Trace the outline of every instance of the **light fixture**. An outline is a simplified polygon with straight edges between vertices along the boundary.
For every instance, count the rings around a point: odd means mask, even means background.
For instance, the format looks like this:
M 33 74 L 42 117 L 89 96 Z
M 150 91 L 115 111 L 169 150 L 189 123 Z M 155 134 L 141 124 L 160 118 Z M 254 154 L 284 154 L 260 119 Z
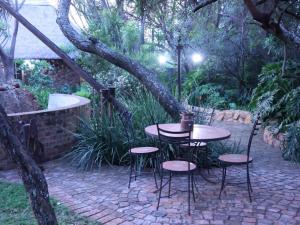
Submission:
M 158 59 L 159 64 L 166 64 L 168 60 L 168 57 L 165 55 L 160 55 L 159 54 Z
M 203 62 L 204 58 L 204 56 L 202 54 L 198 53 L 194 53 L 192 56 L 192 61 L 195 63 L 199 63 Z

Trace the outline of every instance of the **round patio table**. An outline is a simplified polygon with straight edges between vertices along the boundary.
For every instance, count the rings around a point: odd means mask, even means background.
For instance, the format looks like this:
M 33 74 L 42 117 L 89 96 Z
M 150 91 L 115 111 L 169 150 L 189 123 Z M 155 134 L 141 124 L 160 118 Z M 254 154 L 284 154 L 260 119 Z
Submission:
M 194 142 L 209 142 L 223 140 L 228 138 L 232 135 L 231 134 L 228 130 L 211 126 L 205 125 L 194 124 L 193 129 L 191 133 L 191 141 Z M 171 131 L 175 132 L 182 131 L 180 123 L 171 123 L 167 124 L 159 124 L 159 127 L 162 129 Z M 158 133 L 157 126 L 155 125 L 150 125 L 145 128 L 145 133 L 151 137 L 156 138 L 158 138 Z

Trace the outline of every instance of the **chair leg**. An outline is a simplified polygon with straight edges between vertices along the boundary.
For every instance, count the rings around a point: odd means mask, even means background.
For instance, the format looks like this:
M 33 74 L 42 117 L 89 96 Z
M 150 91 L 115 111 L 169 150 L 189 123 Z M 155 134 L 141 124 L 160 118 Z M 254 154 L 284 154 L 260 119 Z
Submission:
M 250 178 L 249 170 L 249 166 L 247 164 L 247 186 L 249 198 L 250 202 L 252 202 L 252 199 L 251 194 L 252 190 Z
M 157 210 L 158 210 L 160 203 L 162 189 L 163 181 L 163 171 L 161 171 L 161 174 L 160 179 L 161 177 L 160 182 L 159 195 L 158 199 Z
M 171 193 L 171 187 L 172 177 L 172 173 L 170 170 L 169 175 L 169 182 L 168 180 L 169 183 L 168 196 L 170 199 Z
M 136 181 L 138 169 L 138 155 L 135 156 L 134 164 L 135 166 L 134 165 L 135 169 L 135 178 L 134 176 L 135 181 Z
M 128 188 L 130 188 L 132 176 L 133 168 L 134 166 L 132 156 L 130 153 L 130 172 L 129 181 Z
M 194 174 L 193 171 L 191 177 L 192 175 L 191 179 L 192 178 L 191 184 L 192 186 L 192 190 L 193 198 L 194 202 L 196 202 L 194 188 L 195 183 L 194 182 Z
M 158 188 L 158 186 L 156 176 L 156 163 L 154 158 L 151 158 L 152 164 L 152 168 L 153 166 L 152 170 L 154 178 L 156 188 Z
M 221 194 L 225 186 L 226 174 L 226 167 L 223 167 L 222 172 L 222 182 L 220 191 L 219 196 L 219 200 L 221 198 Z
M 188 173 L 188 215 L 190 215 L 190 196 L 191 192 L 190 187 L 191 180 L 190 171 Z

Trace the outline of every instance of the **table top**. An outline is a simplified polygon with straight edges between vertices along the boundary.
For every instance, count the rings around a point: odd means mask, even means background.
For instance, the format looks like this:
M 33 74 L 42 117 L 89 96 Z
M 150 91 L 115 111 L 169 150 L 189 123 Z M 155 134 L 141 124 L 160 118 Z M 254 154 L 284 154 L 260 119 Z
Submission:
M 191 140 L 193 141 L 206 142 L 222 140 L 229 138 L 231 134 L 228 130 L 211 126 L 204 125 L 194 124 L 192 133 L 191 134 Z M 159 124 L 159 127 L 165 130 L 169 130 L 175 132 L 182 131 L 180 123 L 171 123 L 167 124 Z M 150 136 L 154 138 L 158 138 L 158 133 L 157 126 L 155 125 L 151 125 L 145 128 L 145 133 Z

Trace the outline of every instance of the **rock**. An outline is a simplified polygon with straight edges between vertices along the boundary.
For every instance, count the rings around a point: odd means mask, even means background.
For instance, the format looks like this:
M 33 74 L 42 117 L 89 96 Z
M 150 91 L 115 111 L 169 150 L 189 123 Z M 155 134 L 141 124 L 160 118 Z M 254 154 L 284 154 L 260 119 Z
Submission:
M 220 111 L 218 113 L 217 111 L 214 117 L 214 119 L 218 121 L 222 121 L 224 118 L 224 112 Z
M 5 110 L 7 114 L 14 113 L 22 112 L 35 111 L 40 109 L 40 108 L 38 104 L 33 95 L 26 90 L 19 88 L 15 89 L 13 89 L 0 92 L 0 101 Z
M 236 110 L 232 113 L 234 113 L 233 118 L 234 120 L 238 120 L 240 116 L 240 111 L 238 110 Z

